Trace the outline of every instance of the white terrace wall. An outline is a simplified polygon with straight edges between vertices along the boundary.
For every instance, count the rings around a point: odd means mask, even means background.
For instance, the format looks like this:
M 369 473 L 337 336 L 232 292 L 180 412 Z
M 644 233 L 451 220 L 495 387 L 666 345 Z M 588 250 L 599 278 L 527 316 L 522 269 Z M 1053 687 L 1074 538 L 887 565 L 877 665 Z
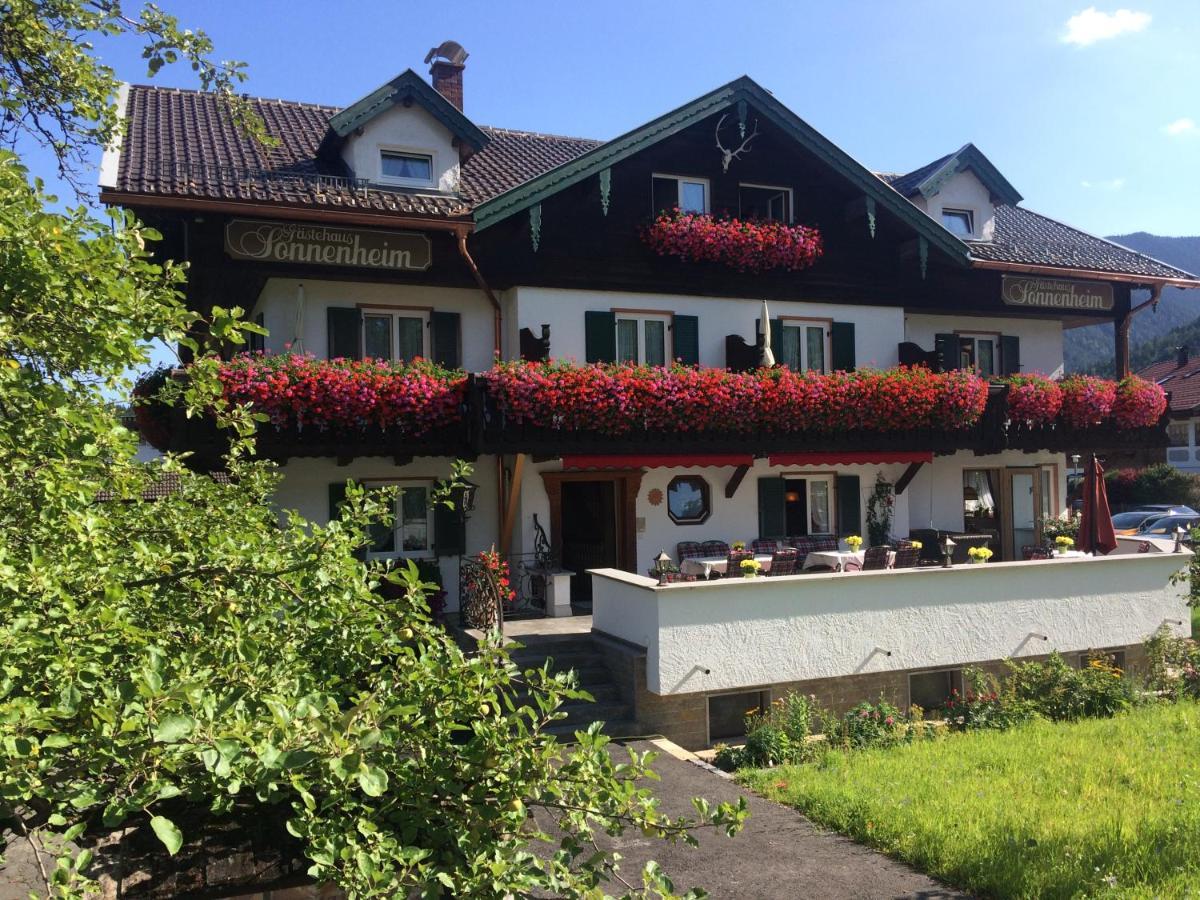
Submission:
M 955 667 L 972 662 L 1140 643 L 1165 624 L 1179 637 L 1191 633 L 1185 586 L 1170 584 L 1170 576 L 1187 565 L 1190 553 L 1005 563 L 913 570 L 726 580 L 656 587 L 654 580 L 609 569 L 594 571 L 593 628 L 645 648 L 647 690 L 659 694 L 728 690 L 815 679 L 929 667 Z

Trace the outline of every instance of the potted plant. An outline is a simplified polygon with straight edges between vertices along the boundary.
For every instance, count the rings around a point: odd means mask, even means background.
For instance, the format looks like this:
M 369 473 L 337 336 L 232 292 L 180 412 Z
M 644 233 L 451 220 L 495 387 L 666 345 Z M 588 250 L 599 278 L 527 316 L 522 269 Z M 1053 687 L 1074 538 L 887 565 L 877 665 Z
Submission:
M 970 564 L 985 564 L 993 555 L 993 551 L 987 547 L 983 546 L 971 547 L 967 551 Z
M 757 577 L 762 567 L 760 563 L 754 559 L 746 559 L 741 561 L 740 565 L 742 572 L 744 578 L 752 579 Z
M 1073 548 L 1075 543 L 1073 539 L 1066 535 L 1058 535 L 1055 539 L 1055 552 L 1059 555 L 1064 555 Z
M 850 535 L 845 538 L 845 543 L 851 552 L 858 552 L 862 544 L 863 540 L 861 536 L 855 535 Z
M 746 549 L 746 545 L 744 541 L 739 540 L 735 540 L 731 545 L 731 549 L 735 551 L 743 551 Z

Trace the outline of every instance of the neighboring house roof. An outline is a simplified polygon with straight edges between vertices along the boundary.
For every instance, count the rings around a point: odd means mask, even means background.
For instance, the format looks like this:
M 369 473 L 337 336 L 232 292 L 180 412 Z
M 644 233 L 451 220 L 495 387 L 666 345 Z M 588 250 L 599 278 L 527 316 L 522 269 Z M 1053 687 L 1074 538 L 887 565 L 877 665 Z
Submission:
M 1200 357 L 1190 357 L 1181 366 L 1177 357 L 1173 355 L 1167 359 L 1161 360 L 1141 370 L 1137 374 L 1144 379 L 1160 384 L 1170 395 L 1169 409 L 1171 413 L 1179 415 L 1194 412 L 1200 405 Z
M 264 148 L 237 128 L 217 96 L 207 92 L 132 85 L 124 92 L 127 127 L 111 182 L 103 185 L 107 198 L 125 202 L 132 195 L 164 201 L 174 198 L 469 222 L 481 228 L 526 208 L 717 111 L 748 102 L 834 168 L 953 257 L 992 265 L 1039 266 L 1199 283 L 1193 274 L 1012 204 L 997 204 L 994 240 L 963 243 L 906 199 L 960 167 L 970 166 L 995 195 L 1018 196 L 971 143 L 907 174 L 872 174 L 797 117 L 754 81 L 744 76 L 610 142 L 474 125 L 411 70 L 346 109 L 290 101 L 246 98 L 279 144 Z M 349 130 L 407 96 L 430 106 L 463 128 L 475 129 L 483 138 L 482 147 L 461 163 L 458 194 L 384 187 L 351 177 L 341 160 L 320 148 L 338 129 Z

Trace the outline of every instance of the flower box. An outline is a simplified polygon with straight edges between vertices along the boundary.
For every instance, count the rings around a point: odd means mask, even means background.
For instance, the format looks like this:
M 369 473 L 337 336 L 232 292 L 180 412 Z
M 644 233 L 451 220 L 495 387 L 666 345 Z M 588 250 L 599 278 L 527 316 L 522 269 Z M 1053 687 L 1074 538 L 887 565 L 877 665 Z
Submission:
M 644 242 L 661 256 L 675 256 L 687 261 L 716 263 L 728 266 L 740 272 L 758 273 L 775 269 L 797 271 L 813 265 L 823 253 L 822 237 L 815 227 L 777 222 L 714 217 L 706 214 L 675 211 L 661 214 L 642 234 Z

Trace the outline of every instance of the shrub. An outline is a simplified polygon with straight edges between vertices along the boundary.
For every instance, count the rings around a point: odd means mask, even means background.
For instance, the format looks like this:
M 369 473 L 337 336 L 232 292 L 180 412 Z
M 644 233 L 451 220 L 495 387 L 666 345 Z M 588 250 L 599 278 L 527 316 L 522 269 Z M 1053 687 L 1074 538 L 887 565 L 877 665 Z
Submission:
M 830 744 L 847 749 L 861 749 L 893 746 L 905 740 L 907 732 L 905 718 L 899 710 L 881 697 L 877 703 L 865 702 L 858 704 L 839 718 L 828 719 L 825 723 L 825 733 Z
M 1037 709 L 1032 702 L 1017 698 L 1010 684 L 1002 682 L 995 676 L 974 668 L 968 668 L 963 671 L 967 686 L 963 695 L 954 692 L 943 708 L 945 721 L 952 730 L 961 731 L 990 729 L 995 730 L 1004 730 L 1038 717 Z
M 1200 477 L 1182 472 L 1167 463 L 1158 463 L 1139 470 L 1131 469 L 1122 469 L 1106 473 L 1106 487 L 1110 503 L 1115 506 L 1128 506 L 1159 503 L 1186 504 L 1194 507 L 1200 504 Z
M 1006 664 L 1009 670 L 1009 687 L 1014 700 L 1029 703 L 1040 714 L 1057 721 L 1066 721 L 1086 717 L 1109 717 L 1132 705 L 1134 698 L 1134 687 L 1121 670 L 1103 658 L 1093 658 L 1081 669 L 1072 668 L 1056 651 L 1047 661 L 1016 662 L 1009 659 Z
M 1049 517 L 1043 521 L 1043 536 L 1046 541 L 1052 543 L 1060 536 L 1077 540 L 1081 520 L 1077 517 L 1063 516 L 1061 517 Z
M 1165 623 L 1145 644 L 1148 674 L 1146 687 L 1167 699 L 1177 699 L 1182 696 L 1200 700 L 1200 647 L 1194 640 L 1175 637 Z
M 730 747 L 723 744 L 717 745 L 714 763 L 720 768 L 731 771 L 746 766 L 769 766 L 805 762 L 814 756 L 814 744 L 812 739 L 814 715 L 819 711 L 812 697 L 796 693 L 790 693 L 776 700 L 765 709 L 751 711 L 746 717 L 746 742 L 743 748 Z

